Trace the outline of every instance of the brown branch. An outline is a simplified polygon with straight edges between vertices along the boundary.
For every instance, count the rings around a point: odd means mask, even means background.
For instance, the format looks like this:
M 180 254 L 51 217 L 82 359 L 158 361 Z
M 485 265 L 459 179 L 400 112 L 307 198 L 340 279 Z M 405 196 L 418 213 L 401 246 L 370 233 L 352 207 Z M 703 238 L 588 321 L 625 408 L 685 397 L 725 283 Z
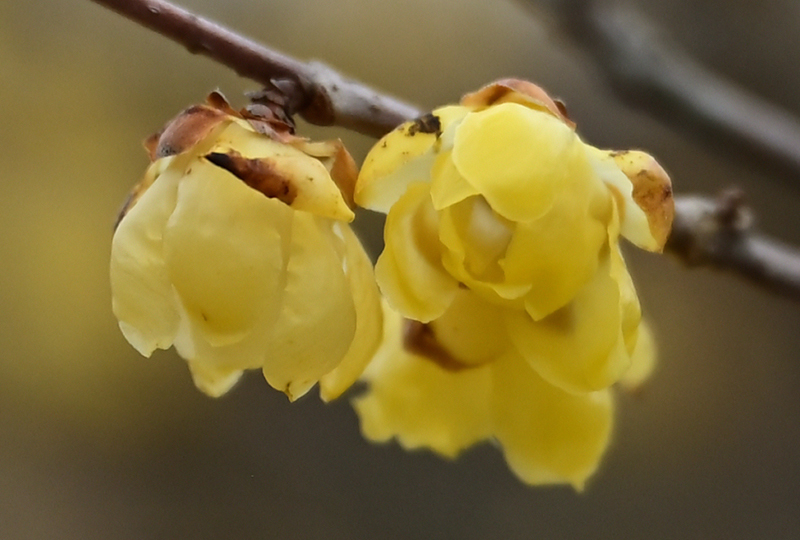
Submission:
M 376 92 L 355 81 L 345 79 L 329 67 L 318 64 L 306 64 L 282 55 L 160 0 L 94 0 L 184 45 L 192 52 L 201 52 L 242 75 L 286 93 L 292 94 L 298 110 L 307 120 L 323 125 L 337 125 L 373 136 L 380 136 L 405 121 L 420 115 L 420 111 L 412 106 Z M 800 252 L 757 233 L 750 226 L 749 212 L 741 203 L 741 196 L 728 193 L 715 200 L 694 196 L 676 197 L 676 214 L 672 235 L 665 249 L 692 266 L 710 266 L 736 273 L 757 285 L 800 301 Z
M 381 136 L 405 120 L 418 114 L 415 108 L 400 101 L 378 93 L 362 84 L 345 78 L 334 70 L 319 62 L 304 63 L 265 47 L 212 22 L 197 16 L 163 0 L 91 0 L 120 14 L 185 46 L 191 53 L 204 55 L 232 69 L 240 75 L 270 87 L 278 81 L 280 90 L 293 89 L 290 101 L 293 110 L 311 123 L 324 126 L 337 125 L 371 136 Z
M 688 266 L 706 266 L 732 272 L 768 290 L 796 301 L 800 301 L 800 253 L 797 249 L 773 240 L 754 230 L 752 212 L 745 206 L 742 192 L 736 189 L 724 190 L 717 198 L 697 196 L 684 196 L 676 199 L 676 214 L 671 235 L 664 250 L 677 256 Z
M 549 5 L 560 29 L 594 59 L 611 86 L 626 102 L 681 130 L 690 132 L 705 144 L 710 144 L 728 153 L 748 158 L 755 166 L 771 168 L 775 172 L 796 181 L 800 175 L 800 121 L 790 113 L 750 93 L 724 78 L 713 73 L 667 37 L 640 13 L 631 8 L 600 0 L 524 0 L 531 5 Z

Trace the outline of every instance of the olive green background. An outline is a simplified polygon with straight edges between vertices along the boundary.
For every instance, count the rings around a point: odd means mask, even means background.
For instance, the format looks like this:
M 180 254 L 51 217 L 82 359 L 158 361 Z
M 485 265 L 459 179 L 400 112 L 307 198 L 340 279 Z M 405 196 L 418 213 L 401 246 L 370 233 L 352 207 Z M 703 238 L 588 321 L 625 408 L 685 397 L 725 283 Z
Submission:
M 404 453 L 395 443 L 375 446 L 361 439 L 356 418 L 346 400 L 324 406 L 313 392 L 293 405 L 254 372 L 223 399 L 211 400 L 194 389 L 183 361 L 170 350 L 143 360 L 124 340 L 111 313 L 107 271 L 112 222 L 119 206 L 147 163 L 140 142 L 173 114 L 218 87 L 240 106 L 242 91 L 257 86 L 86 0 L 4 0 L 0 5 L 0 485 L 0 537 L 7 539 L 210 539 L 214 538 L 339 539 L 403 538 L 460 539 L 662 538 L 703 539 L 795 538 L 800 536 L 800 431 L 800 308 L 726 276 L 704 270 L 687 270 L 668 258 L 628 251 L 642 301 L 659 337 L 661 357 L 657 372 L 641 395 L 620 395 L 615 439 L 598 474 L 581 495 L 568 488 L 528 488 L 513 478 L 496 449 L 484 444 L 450 463 L 425 452 Z M 603 147 L 644 147 L 656 155 L 672 175 L 677 192 L 713 192 L 732 183 L 744 187 L 765 231 L 798 245 L 800 179 L 772 176 L 631 110 L 613 96 L 588 58 L 555 33 L 545 14 L 509 0 L 274 0 L 186 0 L 183 4 L 294 56 L 325 60 L 345 72 L 428 108 L 449 101 L 497 77 L 514 76 L 535 80 L 566 101 L 586 140 Z M 800 4 L 793 1 L 640 1 L 644 10 L 701 60 L 759 94 L 800 115 Z M 344 136 L 357 159 L 362 159 L 371 141 L 339 130 L 308 129 L 316 137 Z M 379 221 L 366 218 L 358 226 L 375 240 Z

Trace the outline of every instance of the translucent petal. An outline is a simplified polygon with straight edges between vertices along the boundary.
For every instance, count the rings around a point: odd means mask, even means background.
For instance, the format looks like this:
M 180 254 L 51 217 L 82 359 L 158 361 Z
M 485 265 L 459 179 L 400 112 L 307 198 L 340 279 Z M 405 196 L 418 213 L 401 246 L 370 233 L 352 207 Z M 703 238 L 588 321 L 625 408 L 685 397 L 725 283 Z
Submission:
M 565 392 L 547 383 L 518 356 L 512 353 L 491 364 L 493 383 L 492 401 L 493 427 L 495 435 L 502 447 L 509 466 L 522 480 L 530 484 L 570 483 L 580 490 L 589 476 L 595 471 L 610 440 L 613 420 L 613 401 L 609 390 L 576 395 Z
M 441 246 L 436 234 L 438 219 L 430 201 L 428 184 L 416 183 L 409 186 L 408 190 L 397 202 L 388 214 L 384 231 L 385 248 L 378 260 L 375 271 L 379 286 L 391 305 L 406 317 L 425 322 L 432 320 L 441 315 L 451 302 L 458 288 L 458 283 L 443 267 L 441 261 Z
M 282 238 L 287 233 L 293 211 L 281 202 L 266 197 L 245 185 L 226 171 L 207 162 L 197 160 L 181 181 L 176 208 L 169 221 L 164 235 L 164 249 L 170 278 L 189 316 L 212 346 L 222 346 L 240 341 L 250 332 L 257 319 L 264 313 L 277 313 L 280 308 L 281 287 L 286 261 L 286 250 Z
M 423 123 L 418 120 L 407 122 L 382 138 L 370 151 L 363 163 L 355 189 L 355 200 L 359 206 L 386 213 L 405 191 L 407 186 L 413 182 L 427 182 L 430 178 L 430 172 L 437 150 L 437 143 L 442 132 L 450 123 L 462 118 L 468 113 L 468 109 L 460 106 L 447 106 L 436 110 L 422 118 L 427 120 Z
M 605 388 L 617 381 L 630 364 L 621 330 L 620 295 L 618 284 L 611 274 L 607 258 L 593 278 L 577 295 L 571 303 L 543 319 L 535 321 L 525 312 L 506 312 L 509 335 L 519 351 L 540 376 L 555 386 L 571 392 L 586 392 Z
M 353 231 L 348 225 L 334 224 L 344 236 L 345 248 L 346 274 L 350 291 L 353 296 L 356 313 L 356 330 L 348 351 L 337 367 L 320 379 L 320 396 L 326 402 L 337 398 L 357 380 L 364 370 L 380 344 L 382 339 L 383 325 L 383 313 L 379 294 L 375 280 L 372 264 Z
M 452 159 L 460 174 L 485 197 L 496 212 L 513 221 L 529 221 L 538 218 L 550 209 L 557 194 L 571 177 L 585 175 L 589 165 L 581 142 L 570 128 L 554 116 L 513 103 L 504 103 L 467 116 L 457 129 Z
M 635 343 L 635 347 L 631 355 L 631 365 L 620 380 L 620 384 L 626 389 L 630 391 L 635 391 L 641 387 L 650 376 L 655 368 L 657 357 L 657 349 L 654 337 L 651 329 L 645 320 L 638 326 L 638 338 Z
M 111 250 L 110 274 L 113 311 L 126 338 L 141 354 L 149 357 L 156 348 L 166 349 L 171 346 L 178 328 L 178 317 L 166 263 L 164 257 L 163 236 L 167 221 L 175 208 L 180 177 L 175 171 L 167 170 L 157 178 L 122 220 L 114 234 Z
M 451 157 L 452 152 L 445 152 L 437 156 L 433 164 L 431 172 L 431 198 L 435 209 L 439 210 L 459 202 L 471 196 L 480 194 L 477 189 L 466 181 L 460 174 L 453 163 Z
M 489 401 L 490 397 L 490 372 L 488 367 L 479 367 L 455 372 L 447 371 L 432 361 L 406 352 L 402 349 L 400 317 L 387 311 L 384 334 L 384 343 L 364 374 L 370 388 L 365 395 L 356 399 L 353 404 L 360 419 L 363 435 L 372 441 L 383 442 L 395 437 L 405 449 L 428 448 L 444 456 L 455 457 L 460 451 L 490 435 Z
M 285 290 L 280 316 L 273 330 L 273 337 L 268 348 L 268 356 L 263 368 L 264 375 L 271 386 L 285 392 L 291 401 L 305 394 L 320 378 L 339 364 L 352 343 L 356 329 L 356 313 L 353 296 L 338 253 L 334 244 L 342 241 L 332 230 L 333 221 L 302 212 L 294 212 L 289 260 L 286 272 Z

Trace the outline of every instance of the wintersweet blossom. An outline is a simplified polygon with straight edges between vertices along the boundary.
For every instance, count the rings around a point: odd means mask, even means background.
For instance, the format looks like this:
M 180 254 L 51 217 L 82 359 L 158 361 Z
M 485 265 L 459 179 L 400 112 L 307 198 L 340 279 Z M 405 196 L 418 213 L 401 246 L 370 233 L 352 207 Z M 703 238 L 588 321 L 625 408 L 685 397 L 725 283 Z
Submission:
M 376 144 L 366 158 L 355 188 L 356 203 L 386 213 L 385 248 L 376 265 L 377 282 L 393 310 L 431 330 L 424 341 L 437 345 L 411 354 L 406 340 L 367 371 L 370 390 L 358 407 L 367 437 L 380 440 L 392 433 L 408 446 L 428 446 L 448 455 L 490 434 L 499 440 L 513 469 L 530 483 L 569 482 L 579 486 L 593 470 L 608 441 L 612 406 L 607 390 L 630 369 L 633 355 L 652 357 L 653 347 L 637 347 L 641 316 L 639 302 L 619 248 L 620 235 L 646 250 L 661 251 L 672 221 L 671 185 L 665 172 L 649 155 L 636 151 L 602 151 L 581 141 L 562 107 L 532 83 L 505 79 L 464 97 L 460 105 L 445 106 L 397 128 Z M 424 430 L 430 420 L 410 413 L 404 421 L 398 418 L 414 407 L 397 398 L 406 392 L 434 407 L 482 407 L 485 424 L 438 447 L 442 429 Z M 533 445 L 515 444 L 526 436 L 514 430 L 530 431 L 548 448 L 583 457 L 547 465 Z M 448 369 L 437 371 L 422 359 L 442 348 Z M 571 412 L 589 407 L 594 412 L 574 421 L 558 408 L 568 401 Z M 465 319 L 460 306 L 466 303 L 492 315 Z M 475 378 L 483 381 L 469 391 L 454 381 Z M 436 329 L 450 323 L 458 340 Z M 428 384 L 422 369 L 437 376 L 440 382 Z M 448 388 L 457 388 L 462 398 L 440 394 Z M 465 419 L 444 414 L 442 425 Z M 538 432 L 530 423 L 539 422 L 553 433 Z M 490 343 L 499 349 L 475 358 Z M 479 405 L 486 391 L 493 406 Z
M 114 312 L 125 337 L 142 354 L 149 357 L 154 350 L 173 347 L 186 359 L 197 387 L 213 397 L 226 393 L 246 369 L 261 369 L 269 384 L 295 400 L 319 381 L 323 399 L 335 399 L 357 379 L 378 345 L 382 329 L 381 309 L 371 263 L 348 223 L 355 217 L 348 204 L 357 169 L 340 142 L 313 143 L 292 135 L 288 125 L 272 116 L 233 111 L 219 94 L 211 94 L 209 104 L 191 107 L 172 120 L 148 145 L 153 160 L 125 208 L 114 235 L 111 253 L 111 281 Z

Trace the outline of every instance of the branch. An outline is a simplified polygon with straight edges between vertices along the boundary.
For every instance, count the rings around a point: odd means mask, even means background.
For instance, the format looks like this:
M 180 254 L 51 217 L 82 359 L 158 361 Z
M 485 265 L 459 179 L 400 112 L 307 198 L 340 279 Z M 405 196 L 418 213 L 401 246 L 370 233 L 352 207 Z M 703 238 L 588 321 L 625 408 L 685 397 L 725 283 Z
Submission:
M 766 289 L 795 301 L 800 301 L 800 251 L 762 235 L 753 229 L 753 217 L 750 209 L 745 206 L 742 191 L 731 189 L 722 192 L 716 199 L 699 196 L 684 196 L 676 199 L 676 213 L 671 235 L 664 250 L 677 256 L 689 267 L 706 266 L 732 272 Z
M 528 4 L 537 5 L 544 3 L 550 7 L 562 31 L 594 58 L 611 86 L 626 102 L 684 131 L 691 131 L 704 143 L 709 143 L 732 154 L 743 155 L 762 168 L 766 165 L 775 171 L 796 180 L 800 177 L 800 121 L 790 113 L 736 86 L 730 81 L 711 72 L 659 31 L 641 14 L 628 7 L 613 6 L 598 0 L 525 0 Z
M 323 125 L 338 125 L 372 136 L 380 136 L 401 123 L 420 115 L 420 111 L 412 106 L 380 94 L 355 81 L 345 79 L 331 68 L 317 64 L 305 64 L 250 41 L 228 30 L 160 0 L 92 0 L 119 12 L 127 17 L 184 45 L 192 52 L 199 52 L 260 83 L 291 93 L 298 110 L 309 121 Z M 749 211 L 742 205 L 741 196 L 727 193 L 715 201 L 697 196 L 677 197 L 673 233 L 665 249 L 692 266 L 710 266 L 735 273 L 762 287 L 800 301 L 800 252 L 754 232 L 750 226 Z
M 265 47 L 212 22 L 195 15 L 163 0 L 91 0 L 183 45 L 193 54 L 202 54 L 232 69 L 240 75 L 270 87 L 279 81 L 279 88 L 284 91 L 291 86 L 293 90 L 290 102 L 292 109 L 310 123 L 324 126 L 337 125 L 371 136 L 381 136 L 408 118 L 417 116 L 418 112 L 414 107 L 387 96 L 380 94 L 360 83 L 345 78 L 334 70 L 319 62 L 304 63 Z

